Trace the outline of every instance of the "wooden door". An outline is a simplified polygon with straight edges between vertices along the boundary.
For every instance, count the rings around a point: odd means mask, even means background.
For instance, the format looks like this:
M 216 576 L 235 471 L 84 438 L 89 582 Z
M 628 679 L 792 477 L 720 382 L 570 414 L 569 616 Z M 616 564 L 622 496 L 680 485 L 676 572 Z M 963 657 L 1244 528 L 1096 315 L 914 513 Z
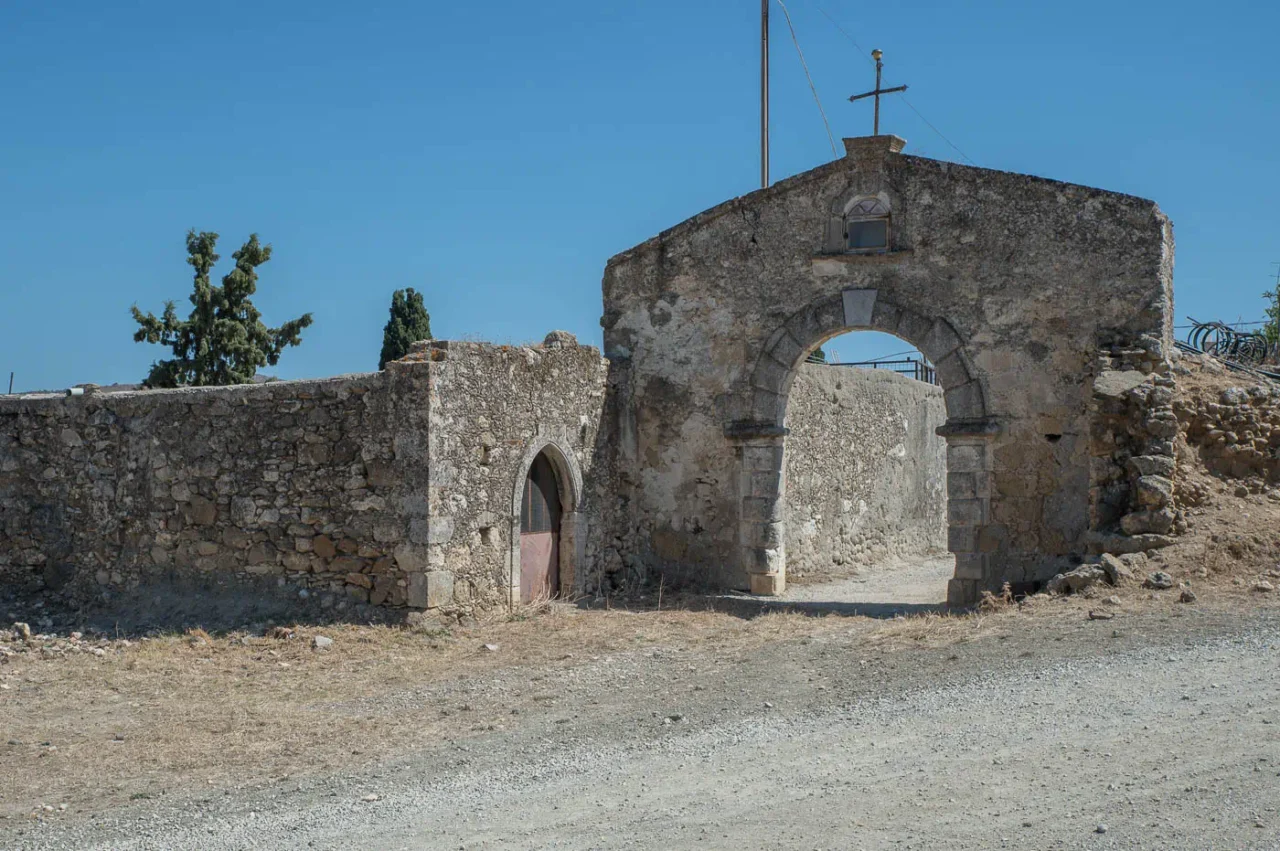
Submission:
M 551 598 L 557 593 L 559 584 L 559 542 L 561 507 L 555 470 L 544 454 L 538 454 L 527 475 L 522 501 L 520 547 L 520 589 L 522 602 Z

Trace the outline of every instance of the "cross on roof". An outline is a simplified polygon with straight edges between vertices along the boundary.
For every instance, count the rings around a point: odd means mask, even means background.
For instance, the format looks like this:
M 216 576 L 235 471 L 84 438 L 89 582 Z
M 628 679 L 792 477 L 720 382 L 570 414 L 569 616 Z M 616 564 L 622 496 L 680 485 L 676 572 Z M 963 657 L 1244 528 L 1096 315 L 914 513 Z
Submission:
M 861 94 L 852 96 L 848 99 L 852 102 L 869 97 L 875 98 L 874 126 L 873 135 L 879 135 L 880 95 L 905 91 L 908 87 L 904 85 L 885 89 L 881 89 L 882 61 L 883 52 L 876 48 L 872 53 L 876 66 L 876 86 L 874 90 Z

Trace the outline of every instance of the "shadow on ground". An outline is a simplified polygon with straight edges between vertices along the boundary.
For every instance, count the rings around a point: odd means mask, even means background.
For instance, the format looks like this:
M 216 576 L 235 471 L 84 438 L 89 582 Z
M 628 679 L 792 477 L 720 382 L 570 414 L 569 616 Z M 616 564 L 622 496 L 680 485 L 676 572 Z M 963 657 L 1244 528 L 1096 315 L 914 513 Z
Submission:
M 764 615 L 778 613 L 793 613 L 812 617 L 841 616 L 883 619 L 949 611 L 945 603 L 913 603 L 834 601 L 788 601 L 734 594 L 704 594 L 682 593 L 669 596 L 660 603 L 653 595 L 608 599 L 598 598 L 579 600 L 577 606 L 583 610 L 622 609 L 637 612 L 664 610 L 683 610 L 701 612 L 715 612 L 745 619 L 753 619 Z
M 34 631 L 59 634 L 74 631 L 127 639 L 199 628 L 216 635 L 237 631 L 259 632 L 276 625 L 308 624 L 318 626 L 337 623 L 358 624 L 402 623 L 405 612 L 369 605 L 341 593 L 316 593 L 300 598 L 297 588 L 269 583 L 232 587 L 214 582 L 155 582 L 133 588 L 104 592 L 89 600 L 71 601 L 60 595 L 37 589 L 24 590 L 14 589 L 0 590 L 0 625 L 19 621 L 28 623 Z

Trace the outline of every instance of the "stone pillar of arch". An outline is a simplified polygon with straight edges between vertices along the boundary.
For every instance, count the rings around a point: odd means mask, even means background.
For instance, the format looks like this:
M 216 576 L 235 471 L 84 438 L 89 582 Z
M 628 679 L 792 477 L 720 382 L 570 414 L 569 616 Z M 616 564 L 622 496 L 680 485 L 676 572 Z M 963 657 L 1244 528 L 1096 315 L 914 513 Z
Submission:
M 750 412 L 749 418 L 726 425 L 726 437 L 735 442 L 741 465 L 740 553 L 752 594 L 776 595 L 785 590 L 785 485 L 784 450 L 787 398 L 797 370 L 808 353 L 833 336 L 855 330 L 875 330 L 892 334 L 917 347 L 933 363 L 944 394 L 948 420 L 938 433 L 948 441 L 948 546 L 956 557 L 956 573 L 948 588 L 948 604 L 963 605 L 975 602 L 982 588 L 993 585 L 997 577 L 988 552 L 992 548 L 983 532 L 991 519 L 992 471 L 991 443 L 1000 427 L 988 416 L 985 389 L 965 352 L 963 341 L 945 318 L 929 316 L 893 303 L 877 290 L 850 288 L 814 303 L 793 315 L 771 334 L 754 366 L 742 409 Z

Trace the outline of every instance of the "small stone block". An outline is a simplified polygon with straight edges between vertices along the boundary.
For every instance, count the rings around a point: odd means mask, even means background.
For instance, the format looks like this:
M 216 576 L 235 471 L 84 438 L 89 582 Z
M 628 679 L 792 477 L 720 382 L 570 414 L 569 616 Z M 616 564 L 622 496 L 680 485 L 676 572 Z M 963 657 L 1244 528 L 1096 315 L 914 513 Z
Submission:
M 805 347 L 795 340 L 784 328 L 783 332 L 768 350 L 769 354 L 774 361 L 789 367 L 795 365 L 805 352 Z
M 977 581 L 983 579 L 987 559 L 984 555 L 972 553 L 964 553 L 956 555 L 956 567 L 955 578 L 960 579 Z
M 949 499 L 971 499 L 979 497 L 977 484 L 978 474 L 970 472 L 947 471 L 947 494 Z
M 985 406 L 981 389 L 977 382 L 970 382 L 945 390 L 944 398 L 948 416 L 954 419 L 979 419 L 985 416 Z
M 751 573 L 749 577 L 750 594 L 764 596 L 777 596 L 784 593 L 786 584 L 784 575 L 780 573 Z
M 948 503 L 948 522 L 952 525 L 961 525 L 978 526 L 986 522 L 985 511 L 985 500 L 977 499 L 950 499 Z
M 947 465 L 949 471 L 962 472 L 986 472 L 986 449 L 984 445 L 968 443 L 960 445 L 950 441 L 947 448 Z
M 953 553 L 971 553 L 977 550 L 977 528 L 972 526 L 949 526 L 948 531 L 948 550 Z
M 844 316 L 844 323 L 846 327 L 871 327 L 878 290 L 872 289 L 846 289 L 842 293 Z
M 971 377 L 959 351 L 954 351 L 935 362 L 935 371 L 939 382 L 943 388 L 957 387 L 968 382 Z
M 935 363 L 959 348 L 961 341 L 958 335 L 947 321 L 940 319 L 933 324 L 921 345 L 922 351 Z
M 776 471 L 782 469 L 782 446 L 748 446 L 743 448 L 743 460 L 745 469 L 749 471 Z
M 452 604 L 454 600 L 454 593 L 455 579 L 452 573 L 447 571 L 435 570 L 426 573 L 426 608 L 433 608 Z
M 973 605 L 977 602 L 978 592 L 978 584 L 976 580 L 962 579 L 953 579 L 948 582 L 947 599 L 947 607 L 961 608 Z

